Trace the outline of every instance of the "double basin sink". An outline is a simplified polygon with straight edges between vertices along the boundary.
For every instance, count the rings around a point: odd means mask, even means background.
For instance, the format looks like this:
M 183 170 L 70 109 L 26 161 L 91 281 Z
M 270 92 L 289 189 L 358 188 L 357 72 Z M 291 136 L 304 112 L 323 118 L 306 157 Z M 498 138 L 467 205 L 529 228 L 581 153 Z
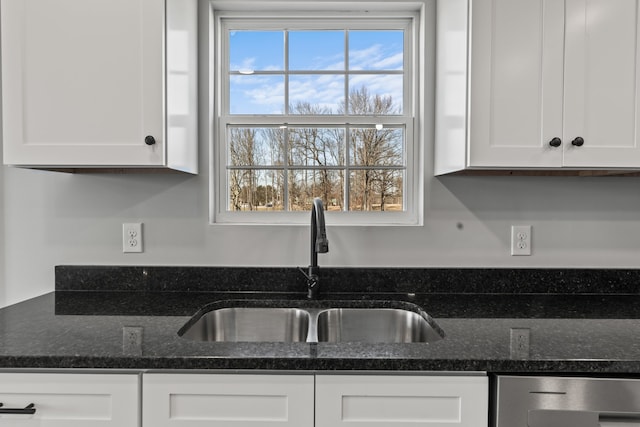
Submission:
M 216 303 L 203 308 L 184 325 L 178 333 L 181 337 L 198 341 L 227 342 L 324 342 L 331 343 L 348 342 L 371 343 L 422 343 L 436 341 L 444 338 L 444 333 L 434 320 L 417 305 L 405 302 L 381 301 L 327 301 L 323 303 L 316 303 L 305 301 L 242 301 L 237 300 Z

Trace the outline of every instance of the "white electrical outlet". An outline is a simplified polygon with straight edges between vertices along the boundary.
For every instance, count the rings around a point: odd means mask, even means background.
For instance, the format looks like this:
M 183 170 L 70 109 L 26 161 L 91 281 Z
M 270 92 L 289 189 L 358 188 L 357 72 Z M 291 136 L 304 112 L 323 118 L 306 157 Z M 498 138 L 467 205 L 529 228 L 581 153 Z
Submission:
M 142 356 L 143 327 L 139 327 L 123 326 L 123 355 Z
M 143 252 L 143 246 L 142 223 L 124 223 L 122 231 L 123 253 L 138 253 Z
M 531 238 L 532 230 L 531 226 L 511 226 L 511 256 L 527 256 L 531 255 Z
M 530 350 L 530 328 L 510 328 L 510 353 L 511 359 L 525 359 L 529 358 Z

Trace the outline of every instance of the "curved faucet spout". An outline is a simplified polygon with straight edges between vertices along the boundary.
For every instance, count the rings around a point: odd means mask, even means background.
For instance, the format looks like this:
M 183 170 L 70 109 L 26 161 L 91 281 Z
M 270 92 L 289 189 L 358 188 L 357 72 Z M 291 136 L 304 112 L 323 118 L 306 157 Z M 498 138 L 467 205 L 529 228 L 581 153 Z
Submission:
M 315 263 L 312 264 L 317 266 L 317 257 L 317 253 L 325 253 L 329 252 L 328 241 L 326 234 L 324 211 L 322 200 L 319 198 L 314 198 L 311 214 L 311 233 L 312 255 L 316 255 Z
M 311 261 L 308 270 L 308 274 L 306 274 L 308 287 L 308 298 L 312 299 L 317 297 L 319 285 L 319 279 L 318 253 L 326 253 L 330 250 L 326 233 L 323 204 L 321 198 L 314 198 L 311 213 L 311 225 L 310 230 L 311 234 L 310 245 L 311 249 L 310 254 Z

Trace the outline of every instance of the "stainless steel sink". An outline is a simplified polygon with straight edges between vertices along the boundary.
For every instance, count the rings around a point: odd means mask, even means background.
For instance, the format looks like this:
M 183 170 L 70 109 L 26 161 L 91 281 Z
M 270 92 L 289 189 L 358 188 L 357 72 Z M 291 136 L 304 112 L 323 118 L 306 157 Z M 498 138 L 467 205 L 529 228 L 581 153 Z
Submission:
M 431 326 L 425 318 L 417 313 L 402 309 L 376 308 L 335 308 L 320 312 L 317 321 L 318 342 L 355 342 L 378 343 L 399 343 L 428 342 L 442 339 L 441 335 Z
M 198 341 L 229 342 L 322 342 L 335 343 L 348 342 L 371 343 L 421 343 L 435 341 L 443 338 L 444 334 L 435 321 L 414 304 L 398 302 L 395 308 L 386 308 L 390 302 L 377 302 L 380 308 L 370 305 L 376 302 L 346 301 L 324 301 L 320 303 L 298 302 L 299 307 L 290 307 L 281 305 L 295 303 L 283 302 L 277 307 L 266 307 L 254 306 L 260 302 L 252 301 L 252 307 L 237 306 L 232 307 L 204 308 L 192 318 L 177 332 L 181 337 Z M 243 301 L 234 301 L 230 304 L 241 305 Z
M 309 328 L 309 315 L 307 311 L 295 308 L 282 308 L 234 307 L 232 308 L 222 308 L 206 312 L 191 324 L 185 325 L 179 334 L 186 338 L 202 341 L 252 342 L 306 342 Z

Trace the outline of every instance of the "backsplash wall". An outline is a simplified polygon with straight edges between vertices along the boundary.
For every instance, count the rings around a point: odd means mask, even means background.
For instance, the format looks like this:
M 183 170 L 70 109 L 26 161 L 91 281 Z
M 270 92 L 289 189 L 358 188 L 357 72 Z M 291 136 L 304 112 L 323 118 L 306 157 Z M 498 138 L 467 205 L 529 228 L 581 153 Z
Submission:
M 4 286 L 0 287 L 0 304 L 5 305 L 53 290 L 55 264 L 262 266 L 304 266 L 308 264 L 309 231 L 307 227 L 263 226 L 208 226 L 208 169 L 203 163 L 200 176 L 164 175 L 75 175 L 9 168 L 2 170 L 4 214 L 3 263 Z M 636 268 L 640 263 L 640 198 L 637 178 L 507 177 L 466 177 L 427 178 L 426 183 L 425 222 L 424 227 L 332 227 L 328 219 L 329 254 L 319 256 L 321 266 L 482 267 L 571 267 Z M 509 256 L 510 224 L 531 224 L 533 228 L 533 255 L 529 257 Z M 121 224 L 134 221 L 144 222 L 144 254 L 123 254 L 121 246 Z
M 7 287 L 5 261 L 5 247 L 7 244 L 4 231 L 5 229 L 5 214 L 4 203 L 5 199 L 4 194 L 4 181 L 3 177 L 5 168 L 0 166 L 0 242 L 2 242 L 0 245 L 0 307 L 5 299 L 5 295 L 7 291 Z M 2 125 L 0 121 L 0 139 L 1 141 Z M 0 150 L 0 159 L 2 159 L 2 150 Z

